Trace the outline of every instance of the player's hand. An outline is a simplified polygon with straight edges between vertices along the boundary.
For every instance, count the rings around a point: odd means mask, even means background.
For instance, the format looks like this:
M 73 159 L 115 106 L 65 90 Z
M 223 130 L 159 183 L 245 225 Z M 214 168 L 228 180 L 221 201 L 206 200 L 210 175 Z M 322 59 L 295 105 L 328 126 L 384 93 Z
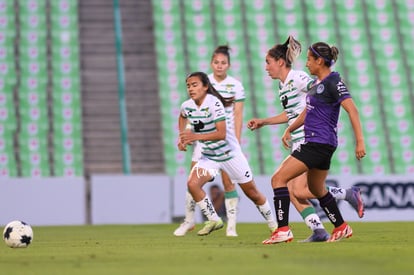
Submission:
M 355 154 L 357 159 L 359 160 L 363 158 L 364 156 L 365 158 L 366 153 L 365 146 L 363 142 L 361 142 L 356 144 Z
M 192 142 L 196 140 L 195 138 L 195 134 L 190 130 L 189 131 L 188 129 L 181 132 L 180 132 L 179 136 L 179 140 L 184 146 L 192 144 Z
M 247 122 L 247 128 L 253 131 L 253 130 L 261 128 L 264 124 L 262 120 L 263 119 L 254 118 L 252 119 Z
M 180 142 L 178 142 L 177 146 L 180 152 L 181 151 L 187 151 L 187 147 L 183 144 Z
M 281 138 L 282 140 L 283 146 L 287 149 L 291 148 L 291 134 L 289 130 L 287 128 Z

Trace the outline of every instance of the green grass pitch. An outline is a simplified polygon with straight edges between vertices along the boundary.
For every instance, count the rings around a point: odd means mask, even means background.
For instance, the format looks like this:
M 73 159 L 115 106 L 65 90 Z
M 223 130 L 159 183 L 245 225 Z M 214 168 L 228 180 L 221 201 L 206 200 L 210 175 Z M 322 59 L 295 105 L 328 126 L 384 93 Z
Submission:
M 0 274 L 7 274 L 143 274 L 300 274 L 414 274 L 414 222 L 388 222 L 384 223 L 362 222 L 350 223 L 354 231 L 354 237 L 335 243 L 300 243 L 296 241 L 306 238 L 310 232 L 303 223 L 291 223 L 295 238 L 293 242 L 274 245 L 262 245 L 261 241 L 269 236 L 266 224 L 238 224 L 238 238 L 225 237 L 225 230 L 216 231 L 207 236 L 199 237 L 193 231 L 182 237 L 175 237 L 172 233 L 178 224 L 148 225 L 69 226 L 49 227 L 34 227 L 34 242 L 26 249 L 10 249 L 3 243 L 0 247 Z M 332 227 L 329 223 L 324 223 L 330 232 Z M 197 225 L 197 231 L 203 225 Z

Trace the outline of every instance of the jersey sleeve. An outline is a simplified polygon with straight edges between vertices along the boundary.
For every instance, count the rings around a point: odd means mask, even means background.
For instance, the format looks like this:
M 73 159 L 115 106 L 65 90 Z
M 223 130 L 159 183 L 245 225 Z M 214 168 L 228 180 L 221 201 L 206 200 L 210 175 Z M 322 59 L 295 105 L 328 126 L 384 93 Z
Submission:
M 240 82 L 237 86 L 236 84 L 235 98 L 234 101 L 237 102 L 242 102 L 244 101 L 246 97 L 245 95 L 245 91 L 243 86 Z
M 335 92 L 333 95 L 335 99 L 339 102 L 341 102 L 346 99 L 349 98 L 351 98 L 351 96 L 347 87 L 343 81 L 341 80 L 339 80 L 335 85 L 335 87 L 331 87 L 333 92 L 334 90 Z M 334 85 L 333 83 L 330 85 Z
M 298 90 L 305 93 L 309 90 L 311 86 L 314 81 L 308 74 L 302 71 L 298 74 L 297 83 L 298 81 L 297 86 Z
M 180 111 L 180 115 L 185 118 L 187 118 L 186 106 L 186 102 L 184 102 L 181 104 Z

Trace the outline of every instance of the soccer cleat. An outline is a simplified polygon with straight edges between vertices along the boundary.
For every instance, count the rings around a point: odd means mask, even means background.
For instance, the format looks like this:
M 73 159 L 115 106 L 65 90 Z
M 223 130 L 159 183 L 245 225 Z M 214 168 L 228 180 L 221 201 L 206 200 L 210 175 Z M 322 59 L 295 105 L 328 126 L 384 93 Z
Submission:
M 348 238 L 351 237 L 353 232 L 351 227 L 345 222 L 340 226 L 335 228 L 334 229 L 331 235 L 331 237 L 326 241 L 329 242 L 335 242 L 340 240 L 344 238 Z
M 200 236 L 208 235 L 209 234 L 213 231 L 223 228 L 224 224 L 221 218 L 217 221 L 206 221 L 204 227 L 200 230 L 199 230 L 197 234 Z
M 300 242 L 324 242 L 328 240 L 329 238 L 330 237 L 328 232 L 324 229 L 315 229 L 315 230 L 312 235 L 307 238 L 307 239 L 299 241 Z
M 187 232 L 191 231 L 195 228 L 195 224 L 190 222 L 184 221 L 185 222 L 181 223 L 179 227 L 175 230 L 173 234 L 176 236 L 184 236 Z
M 364 216 L 364 204 L 361 196 L 361 192 L 359 187 L 354 186 L 349 189 L 346 190 L 346 197 L 345 197 L 348 202 L 356 211 L 360 219 L 361 218 Z
M 226 236 L 229 237 L 237 237 L 238 235 L 235 228 L 231 226 L 228 226 L 226 230 Z
M 291 242 L 293 239 L 293 234 L 289 227 L 287 226 L 285 227 L 279 228 L 274 231 L 269 239 L 264 240 L 262 243 L 265 244 L 273 244 L 285 242 Z

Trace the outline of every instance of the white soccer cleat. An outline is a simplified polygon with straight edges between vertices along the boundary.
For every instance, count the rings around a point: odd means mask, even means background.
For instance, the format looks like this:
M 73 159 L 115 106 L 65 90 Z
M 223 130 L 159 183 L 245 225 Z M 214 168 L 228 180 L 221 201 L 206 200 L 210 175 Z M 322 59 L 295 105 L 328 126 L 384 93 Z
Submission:
M 229 237 L 238 237 L 238 235 L 235 228 L 236 227 L 228 226 L 226 230 L 226 236 Z
M 173 234 L 176 236 L 184 236 L 187 232 L 191 231 L 195 228 L 195 224 L 190 222 L 184 221 L 185 222 L 181 223 L 179 227 L 175 230 Z

